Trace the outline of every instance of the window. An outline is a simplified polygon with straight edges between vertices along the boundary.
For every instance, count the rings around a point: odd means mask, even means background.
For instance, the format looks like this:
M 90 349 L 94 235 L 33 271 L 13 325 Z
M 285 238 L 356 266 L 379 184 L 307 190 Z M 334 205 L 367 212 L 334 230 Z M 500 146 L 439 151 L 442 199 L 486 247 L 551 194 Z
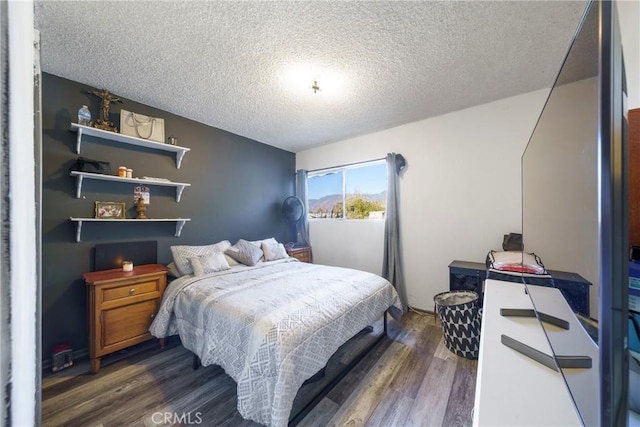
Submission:
M 383 160 L 336 168 L 326 169 L 309 173 L 307 181 L 308 207 L 308 215 L 310 219 L 324 219 L 328 218 L 351 219 L 383 219 L 386 210 L 387 178 L 386 164 Z

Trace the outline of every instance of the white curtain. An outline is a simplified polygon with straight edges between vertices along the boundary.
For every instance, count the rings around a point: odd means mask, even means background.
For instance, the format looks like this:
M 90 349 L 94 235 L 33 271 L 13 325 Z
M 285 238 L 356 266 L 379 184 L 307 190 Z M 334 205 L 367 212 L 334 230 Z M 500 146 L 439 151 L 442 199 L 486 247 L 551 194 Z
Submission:
M 399 207 L 399 185 L 400 173 L 406 165 L 406 161 L 401 154 L 389 153 L 386 157 L 388 183 L 387 196 L 387 202 L 385 218 L 384 256 L 383 263 L 382 276 L 394 285 L 399 295 L 404 311 L 406 311 L 408 306 L 407 295 L 403 273 L 401 247 L 400 216 Z

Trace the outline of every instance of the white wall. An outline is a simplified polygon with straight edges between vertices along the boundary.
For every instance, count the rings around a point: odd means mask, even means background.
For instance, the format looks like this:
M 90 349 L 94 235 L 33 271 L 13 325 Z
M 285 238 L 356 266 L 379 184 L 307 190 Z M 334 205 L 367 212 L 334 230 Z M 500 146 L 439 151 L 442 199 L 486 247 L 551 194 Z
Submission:
M 365 221 L 351 220 L 323 219 L 325 220 L 311 220 L 310 231 L 310 237 L 313 247 L 313 255 L 315 263 L 360 269 L 381 275 L 383 258 L 384 230 L 384 220 L 369 220 Z
M 490 249 L 501 250 L 502 234 L 521 231 L 520 158 L 548 94 L 548 90 L 541 90 L 340 142 L 297 153 L 297 169 L 314 169 L 384 157 L 389 152 L 401 153 L 406 157 L 408 165 L 403 174 L 400 185 L 402 246 L 409 304 L 420 309 L 433 310 L 433 295 L 449 288 L 448 264 L 455 259 L 482 262 Z M 361 222 L 357 224 L 342 220 L 315 220 L 309 225 L 315 263 L 361 268 L 377 273 L 381 272 L 383 237 L 382 221 Z

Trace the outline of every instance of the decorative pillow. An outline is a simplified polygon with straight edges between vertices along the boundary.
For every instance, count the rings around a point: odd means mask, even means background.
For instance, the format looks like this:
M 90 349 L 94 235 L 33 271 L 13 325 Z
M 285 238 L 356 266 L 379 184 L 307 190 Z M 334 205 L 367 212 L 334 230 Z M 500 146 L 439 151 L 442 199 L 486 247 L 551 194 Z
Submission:
M 262 249 L 262 243 L 266 242 L 271 243 L 278 243 L 275 238 L 271 237 L 266 239 L 253 241 L 249 241 L 250 243 L 260 249 Z M 264 255 L 261 259 L 262 260 L 260 261 L 265 260 Z
M 176 266 L 174 262 L 171 262 L 171 263 L 167 265 L 169 275 L 177 278 L 181 276 L 181 275 L 178 271 Z
M 211 254 L 215 252 L 222 252 L 230 246 L 230 242 L 225 240 L 212 245 L 200 246 L 188 246 L 182 245 L 170 247 L 173 257 L 174 262 L 178 271 L 182 275 L 193 274 L 193 270 L 190 263 L 189 258 L 198 256 Z
M 263 253 L 261 249 L 250 242 L 240 238 L 236 244 L 228 248 L 224 253 L 239 262 L 246 265 L 253 266 L 257 264 L 260 260 L 263 255 Z
M 225 258 L 224 254 L 221 252 L 213 252 L 215 253 L 190 258 L 190 263 L 194 272 L 194 276 L 199 276 L 211 273 L 231 269 Z
M 227 240 L 223 240 L 215 244 L 220 248 L 220 251 L 224 253 L 224 251 L 230 247 L 231 247 L 231 243 Z M 242 265 L 234 259 L 229 256 L 225 254 L 225 258 L 229 266 L 232 267 L 240 265 Z
M 255 246 L 259 248 L 261 248 L 263 243 L 267 242 L 268 243 L 278 243 L 275 238 L 271 237 L 272 238 L 262 239 L 263 240 L 250 241 L 248 242 Z
M 229 240 L 223 240 L 216 243 L 215 244 L 220 250 L 222 252 L 232 245 L 231 244 Z
M 262 249 L 264 256 L 265 261 L 271 261 L 285 258 L 289 258 L 285 248 L 283 244 L 277 242 L 263 241 L 262 244 Z
M 233 258 L 225 253 L 223 253 L 224 256 L 228 264 L 231 268 L 234 267 L 241 265 L 243 265 L 237 261 Z

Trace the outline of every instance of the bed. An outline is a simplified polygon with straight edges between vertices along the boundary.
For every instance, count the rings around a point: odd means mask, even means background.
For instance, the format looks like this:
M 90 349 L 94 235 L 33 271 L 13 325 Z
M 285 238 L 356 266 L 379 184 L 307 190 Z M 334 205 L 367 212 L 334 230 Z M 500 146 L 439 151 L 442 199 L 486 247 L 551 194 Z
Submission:
M 331 356 L 342 344 L 379 318 L 387 311 L 396 319 L 403 313 L 397 293 L 391 284 L 380 276 L 357 270 L 303 263 L 291 258 L 267 262 L 260 262 L 253 266 L 238 265 L 230 269 L 197 276 L 186 275 L 172 282 L 165 293 L 161 307 L 150 328 L 151 333 L 159 339 L 178 334 L 184 346 L 198 356 L 203 366 L 214 364 L 221 366 L 237 383 L 238 410 L 243 417 L 269 426 L 287 426 L 294 397 L 302 384 L 324 367 Z

